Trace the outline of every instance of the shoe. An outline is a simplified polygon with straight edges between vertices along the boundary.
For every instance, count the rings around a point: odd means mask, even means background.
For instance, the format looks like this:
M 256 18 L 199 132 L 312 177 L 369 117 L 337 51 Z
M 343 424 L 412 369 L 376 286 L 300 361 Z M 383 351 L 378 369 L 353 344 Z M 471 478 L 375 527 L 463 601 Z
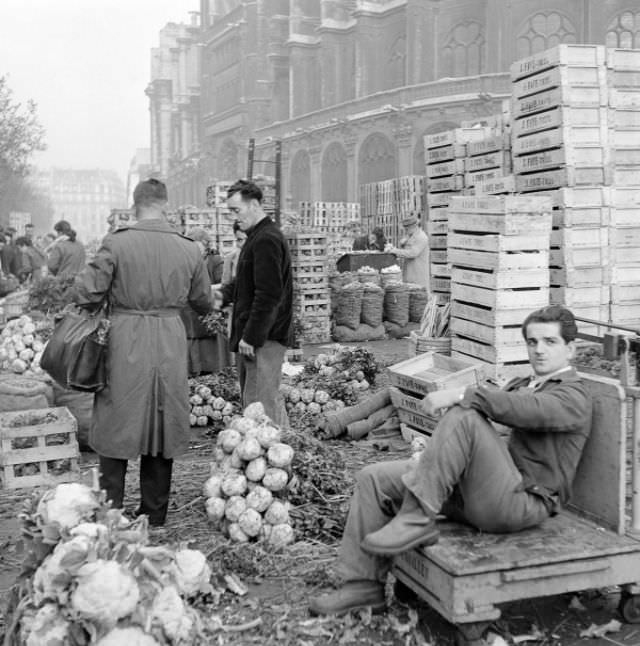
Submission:
M 373 613 L 383 612 L 386 606 L 385 599 L 384 587 L 380 582 L 369 580 L 349 581 L 336 591 L 312 598 L 309 603 L 309 610 L 312 615 L 342 615 L 352 611 L 356 611 L 371 608 Z
M 391 556 L 399 554 L 422 545 L 432 545 L 438 542 L 439 535 L 435 520 L 427 514 L 413 495 L 407 490 L 400 509 L 395 517 L 382 528 L 365 536 L 361 544 L 362 549 L 371 554 Z

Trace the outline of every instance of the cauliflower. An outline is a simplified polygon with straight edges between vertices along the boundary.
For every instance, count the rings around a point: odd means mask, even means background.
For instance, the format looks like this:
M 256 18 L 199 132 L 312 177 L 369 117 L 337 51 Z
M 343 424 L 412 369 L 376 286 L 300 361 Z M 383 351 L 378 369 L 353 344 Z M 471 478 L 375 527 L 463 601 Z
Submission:
M 249 481 L 257 482 L 261 481 L 265 474 L 266 473 L 267 465 L 266 459 L 264 457 L 260 456 L 249 462 L 245 470 L 245 475 Z
M 274 525 L 289 523 L 289 512 L 288 514 L 289 505 L 279 500 L 274 500 L 266 511 L 264 518 L 267 523 Z
M 262 523 L 262 518 L 259 512 L 250 508 L 244 511 L 240 516 L 238 520 L 239 527 L 248 537 L 254 537 L 259 534 Z
M 65 646 L 70 643 L 69 634 L 69 624 L 65 618 L 61 615 L 56 604 L 51 603 L 47 603 L 40 607 L 33 617 L 26 614 L 21 621 L 22 637 L 20 643 L 26 646 Z
M 122 646 L 124 643 L 127 646 L 160 646 L 160 643 L 152 636 L 144 632 L 140 627 L 132 626 L 133 627 L 115 628 L 105 635 L 97 642 L 96 646 Z
M 238 524 L 239 523 L 231 523 L 228 528 L 228 533 L 230 539 L 236 542 L 243 543 L 248 542 L 249 538 L 242 530 Z
M 276 443 L 269 448 L 267 452 L 267 458 L 270 465 L 274 467 L 281 468 L 289 466 L 293 458 L 294 452 L 292 447 L 283 443 Z
M 78 584 L 71 598 L 71 604 L 74 610 L 86 619 L 95 621 L 107 627 L 115 626 L 118 620 L 131 614 L 135 609 L 140 597 L 140 593 L 135 578 L 125 567 L 114 561 L 99 559 L 81 566 L 77 576 Z
M 280 491 L 285 488 L 288 480 L 288 475 L 286 471 L 278 468 L 268 468 L 262 481 L 263 486 L 273 492 Z
M 194 626 L 194 622 L 192 616 L 188 613 L 188 609 L 183 600 L 174 586 L 168 586 L 161 589 L 154 599 L 151 609 L 151 617 L 161 626 L 164 633 L 173 643 L 192 643 L 192 630 Z
M 268 509 L 273 500 L 273 495 L 269 490 L 262 486 L 258 485 L 246 496 L 246 503 L 247 507 L 255 510 L 258 512 L 262 513 Z
M 222 410 L 227 402 L 223 398 L 218 396 L 213 399 L 212 404 L 213 408 L 217 410 Z
M 234 411 L 234 407 L 232 403 L 230 402 L 226 402 L 224 406 L 220 412 L 222 416 L 229 416 L 233 415 Z
M 198 415 L 196 422 L 196 426 L 201 427 L 206 427 L 208 423 L 208 419 L 206 415 L 200 415 L 199 417 Z
M 236 448 L 239 456 L 246 461 L 250 461 L 260 456 L 262 452 L 262 448 L 258 440 L 253 437 L 246 437 Z
M 300 392 L 297 388 L 292 388 L 289 392 L 288 397 L 289 401 L 295 404 L 299 402 L 300 402 L 301 397 Z
M 27 370 L 28 366 L 26 362 L 21 359 L 17 358 L 12 361 L 11 366 L 12 371 L 18 374 L 22 374 Z M 17 351 L 21 351 L 17 346 L 16 348 Z
M 242 434 L 236 429 L 230 428 L 222 431 L 218 434 L 217 444 L 222 447 L 225 452 L 231 453 L 242 440 Z
M 20 352 L 19 355 L 19 359 L 20 359 L 28 363 L 32 360 L 35 355 L 35 354 L 31 348 L 26 348 Z
M 316 415 L 321 413 L 322 409 L 321 405 L 316 402 L 312 402 L 307 405 L 307 411 L 311 414 L 312 414 Z
M 245 510 L 247 506 L 246 500 L 241 496 L 232 496 L 226 501 L 225 508 L 225 517 L 232 522 L 237 522 L 240 516 Z
M 248 418 L 240 416 L 236 416 L 231 420 L 230 428 L 244 435 L 247 431 L 255 427 L 255 422 Z
M 329 400 L 327 403 L 322 406 L 322 411 L 326 413 L 327 412 L 333 411 L 337 409 L 336 402 L 333 400 Z
M 238 446 L 231 454 L 229 461 L 230 466 L 238 471 L 244 467 L 244 462 L 240 456 L 238 452 Z
M 261 422 L 266 416 L 263 404 L 260 402 L 255 402 L 248 405 L 243 412 L 243 416 L 255 422 Z
M 202 385 L 201 385 L 196 388 L 196 394 L 201 397 L 203 401 L 207 401 L 211 399 L 212 393 L 211 389 L 209 387 Z
M 37 512 L 46 524 L 51 523 L 57 523 L 62 529 L 68 529 L 91 517 L 95 509 L 99 506 L 96 495 L 88 486 L 78 483 L 63 483 L 46 492 L 40 500 L 37 507 Z
M 206 509 L 207 515 L 209 519 L 215 522 L 221 521 L 225 517 L 225 513 L 226 501 L 219 497 L 211 497 L 206 500 Z
M 329 394 L 325 391 L 321 390 L 317 390 L 315 393 L 314 397 L 314 401 L 319 404 L 321 405 L 326 404 L 329 400 L 330 399 Z
M 293 528 L 288 524 L 279 524 L 273 525 L 269 534 L 268 541 L 269 544 L 275 547 L 283 547 L 293 542 L 295 537 Z
M 214 461 L 210 465 L 210 474 L 213 475 L 220 472 L 220 465 L 227 455 L 224 451 L 220 446 L 215 446 L 213 452 L 213 457 Z
M 294 405 L 293 411 L 300 414 L 304 414 L 307 410 L 307 406 L 304 402 L 300 401 Z
M 221 475 L 216 473 L 210 476 L 205 483 L 203 487 L 203 493 L 206 498 L 217 497 L 221 497 L 221 487 L 223 479 Z
M 187 597 L 192 597 L 200 592 L 206 593 L 211 591 L 211 583 L 210 585 L 211 572 L 210 568 L 203 553 L 197 550 L 187 549 L 182 549 L 175 552 L 174 574 L 180 593 Z
M 256 438 L 264 449 L 267 449 L 274 444 L 280 441 L 281 434 L 278 428 L 269 424 L 263 424 L 258 429 Z
M 196 394 L 193 394 L 189 399 L 190 404 L 193 406 L 197 406 L 199 407 L 203 405 L 203 399 L 200 395 Z
M 314 401 L 315 392 L 311 389 L 303 389 L 300 391 L 300 395 L 301 401 L 307 404 Z

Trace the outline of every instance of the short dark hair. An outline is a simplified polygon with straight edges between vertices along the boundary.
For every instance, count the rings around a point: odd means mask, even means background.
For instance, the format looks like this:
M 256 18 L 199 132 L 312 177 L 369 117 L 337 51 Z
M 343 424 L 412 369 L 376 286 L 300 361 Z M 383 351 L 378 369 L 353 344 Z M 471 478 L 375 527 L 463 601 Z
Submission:
M 240 226 L 240 224 L 238 220 L 235 220 L 233 223 L 233 232 L 234 234 L 242 230 Z
M 568 309 L 561 305 L 550 305 L 532 312 L 528 315 L 522 325 L 521 331 L 524 339 L 527 340 L 527 326 L 531 323 L 545 323 L 558 322 L 560 329 L 560 334 L 566 343 L 572 342 L 576 339 L 578 331 L 573 313 Z
M 255 198 L 261 205 L 263 198 L 263 193 L 260 187 L 253 182 L 239 178 L 227 191 L 227 199 L 236 193 L 240 193 L 242 199 L 248 201 Z
M 15 242 L 16 246 L 32 246 L 32 242 L 29 238 L 25 236 L 20 236 L 22 237 L 17 238 Z
M 68 236 L 73 243 L 76 239 L 76 232 L 72 228 L 69 222 L 65 220 L 59 220 L 54 226 L 54 230 L 59 234 Z
M 166 185 L 161 181 L 154 178 L 151 178 L 138 183 L 134 190 L 133 195 L 134 206 L 149 206 L 155 203 L 168 201 L 168 197 Z

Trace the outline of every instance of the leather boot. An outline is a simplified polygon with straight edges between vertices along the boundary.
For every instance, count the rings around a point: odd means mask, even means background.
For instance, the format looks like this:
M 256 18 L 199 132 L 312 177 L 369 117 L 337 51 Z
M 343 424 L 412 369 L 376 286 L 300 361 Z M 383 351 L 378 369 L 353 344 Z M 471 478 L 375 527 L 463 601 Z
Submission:
M 381 529 L 366 535 L 361 544 L 362 548 L 370 554 L 383 555 L 396 555 L 421 545 L 433 545 L 438 541 L 439 533 L 436 527 L 435 519 L 427 514 L 413 494 L 407 491 L 405 495 L 400 509 L 395 517 Z
M 358 580 L 346 582 L 340 589 L 316 597 L 312 597 L 309 603 L 309 610 L 312 615 L 341 615 L 353 611 L 371 608 L 373 613 L 382 612 L 385 608 L 385 599 L 384 586 L 380 582 L 371 580 Z

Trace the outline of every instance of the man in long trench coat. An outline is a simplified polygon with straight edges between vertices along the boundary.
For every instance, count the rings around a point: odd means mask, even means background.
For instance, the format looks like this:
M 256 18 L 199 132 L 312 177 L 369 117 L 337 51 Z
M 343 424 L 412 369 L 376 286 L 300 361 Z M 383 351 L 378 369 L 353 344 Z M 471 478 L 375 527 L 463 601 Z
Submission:
M 109 297 L 112 309 L 107 364 L 108 386 L 96 395 L 88 443 L 100 456 L 100 484 L 115 507 L 122 507 L 127 461 L 141 456 L 140 477 L 141 501 L 139 513 L 147 514 L 151 525 L 164 525 L 168 507 L 173 458 L 188 448 L 189 420 L 186 335 L 179 311 L 188 304 L 198 313 L 206 314 L 211 308 L 210 282 L 202 256 L 195 242 L 181 235 L 170 226 L 163 214 L 167 201 L 166 186 L 158 180 L 151 179 L 139 183 L 134 192 L 134 203 L 137 221 L 135 225 L 107 235 L 95 257 L 77 278 L 78 304 L 90 308 Z

